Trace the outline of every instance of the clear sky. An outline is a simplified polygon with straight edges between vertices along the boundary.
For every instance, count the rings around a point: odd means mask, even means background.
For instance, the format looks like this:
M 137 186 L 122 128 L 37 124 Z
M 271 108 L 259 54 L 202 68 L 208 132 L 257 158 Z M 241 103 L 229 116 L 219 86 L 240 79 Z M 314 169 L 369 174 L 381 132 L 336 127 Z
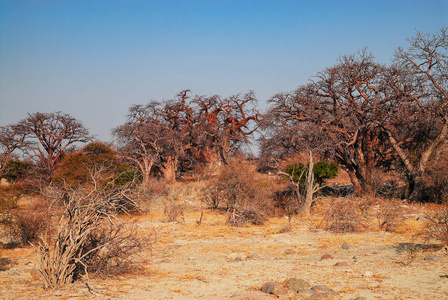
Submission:
M 63 111 L 77 118 L 100 140 L 111 141 L 110 130 L 123 123 L 129 107 L 133 104 L 144 104 L 152 100 L 170 99 L 183 89 L 191 89 L 193 94 L 206 95 L 218 94 L 224 97 L 253 90 L 262 107 L 266 107 L 266 101 L 276 93 L 291 90 L 305 83 L 319 71 L 334 64 L 339 55 L 355 53 L 366 45 L 379 62 L 389 63 L 398 45 L 406 46 L 406 38 L 413 36 L 416 31 L 435 32 L 440 28 L 448 25 L 448 0 L 376 0 L 346 0 L 284 1 L 280 0 L 228 1 L 199 0 L 195 1 L 93 0 L 50 0 L 44 1 L 0 0 L 0 126 L 14 123 L 26 117 L 27 113 Z

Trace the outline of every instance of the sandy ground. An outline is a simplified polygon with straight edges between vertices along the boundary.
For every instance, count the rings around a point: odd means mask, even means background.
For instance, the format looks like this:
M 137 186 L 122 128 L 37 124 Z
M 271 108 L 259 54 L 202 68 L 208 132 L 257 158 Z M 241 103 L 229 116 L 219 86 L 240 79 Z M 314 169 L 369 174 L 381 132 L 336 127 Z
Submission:
M 354 299 L 359 296 L 368 299 L 448 299 L 448 278 L 440 276 L 448 274 L 448 256 L 445 249 L 429 252 L 420 250 L 413 253 L 406 251 L 398 252 L 398 244 L 413 242 L 411 235 L 406 233 L 391 233 L 375 230 L 362 233 L 336 234 L 316 229 L 316 220 L 293 220 L 292 230 L 284 233 L 280 232 L 288 223 L 285 218 L 271 218 L 264 226 L 230 227 L 225 224 L 225 215 L 206 210 L 200 227 L 197 223 L 201 212 L 193 210 L 186 213 L 183 221 L 167 223 L 161 212 L 142 215 L 137 223 L 142 234 L 155 234 L 156 241 L 151 250 L 145 251 L 139 259 L 146 272 L 108 279 L 90 278 L 88 290 L 85 279 L 60 290 L 44 290 L 35 266 L 36 257 L 32 247 L 13 249 L 1 249 L 0 258 L 6 258 L 11 262 L 4 271 L 0 271 L 0 299 L 207 299 L 242 299 L 246 296 L 253 295 L 244 299 L 267 299 L 276 297 L 259 292 L 264 282 L 271 281 L 281 284 L 287 278 L 299 278 L 309 282 L 311 286 L 324 284 L 338 293 L 332 299 Z M 279 298 L 286 299 L 303 299 L 291 293 Z M 344 241 L 349 245 L 349 249 L 341 248 Z M 322 259 L 324 254 L 329 254 L 334 258 Z

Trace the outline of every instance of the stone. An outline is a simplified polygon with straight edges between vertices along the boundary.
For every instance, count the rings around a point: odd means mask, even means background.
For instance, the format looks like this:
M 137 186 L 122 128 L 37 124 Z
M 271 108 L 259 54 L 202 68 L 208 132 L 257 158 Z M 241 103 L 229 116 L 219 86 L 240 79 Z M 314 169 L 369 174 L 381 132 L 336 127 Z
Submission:
M 311 298 L 314 294 L 315 296 L 316 292 L 310 289 L 301 289 L 296 291 L 297 295 L 304 298 Z
M 325 285 L 317 285 L 310 288 L 317 293 L 321 293 L 334 294 L 334 291 L 330 288 Z
M 284 252 L 284 254 L 287 255 L 295 254 L 296 252 L 294 249 L 290 248 L 286 249 Z
M 348 263 L 346 262 L 338 262 L 333 266 L 339 267 L 348 266 Z
M 423 259 L 426 260 L 430 261 L 434 261 L 438 260 L 438 256 L 434 255 L 428 255 Z
M 344 242 L 342 245 L 342 249 L 346 250 L 350 249 L 350 247 L 347 242 Z
M 267 283 L 263 284 L 261 291 L 268 294 L 272 294 L 276 296 L 279 296 L 288 294 L 288 290 L 285 288 L 276 283 L 272 282 L 265 282 Z
M 254 253 L 250 253 L 252 254 L 248 254 L 246 258 L 249 260 L 255 259 L 259 258 L 259 255 Z
M 284 281 L 283 284 L 286 288 L 295 292 L 296 292 L 299 290 L 306 289 L 310 288 L 310 284 L 306 281 L 301 279 L 295 278 L 289 278 Z
M 357 297 L 352 300 L 367 300 L 367 298 L 365 297 Z
M 321 256 L 321 260 L 329 259 L 333 259 L 333 256 L 329 254 L 325 254 Z
M 260 291 L 249 291 L 241 294 L 237 294 L 230 297 L 231 299 L 240 300 L 272 300 L 271 296 L 267 295 L 267 294 Z
M 41 273 L 36 269 L 31 269 L 30 271 L 29 269 L 29 274 L 30 274 L 32 278 L 37 279 L 41 278 Z
M 229 261 L 236 262 L 243 261 L 247 258 L 241 253 L 233 252 L 226 256 L 226 259 Z
M 366 277 L 370 277 L 373 276 L 373 272 L 369 271 L 366 271 L 362 276 Z

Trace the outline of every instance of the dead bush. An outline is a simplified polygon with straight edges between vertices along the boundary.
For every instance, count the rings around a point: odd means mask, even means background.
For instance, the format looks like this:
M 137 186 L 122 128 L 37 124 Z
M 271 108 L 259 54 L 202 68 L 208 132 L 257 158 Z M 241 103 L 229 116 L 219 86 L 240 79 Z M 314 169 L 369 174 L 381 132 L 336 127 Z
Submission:
M 81 252 L 89 254 L 85 256 L 85 265 L 89 273 L 102 277 L 106 277 L 131 273 L 142 271 L 142 267 L 139 261 L 139 254 L 143 249 L 148 247 L 151 243 L 151 236 L 143 236 L 138 234 L 135 222 L 128 222 L 127 224 L 120 222 L 115 224 L 103 221 L 102 226 L 97 230 L 90 233 L 87 237 L 86 243 L 83 246 Z M 84 266 L 79 263 L 74 273 L 78 276 L 84 273 Z
M 247 208 L 243 209 L 234 208 L 228 215 L 228 224 L 232 226 L 242 227 L 248 224 L 257 225 L 263 225 L 267 218 L 265 214 L 261 210 L 256 208 L 254 209 Z
M 385 204 L 381 204 L 376 214 L 376 216 L 378 223 L 379 229 L 389 232 L 393 232 L 403 223 L 405 219 L 404 214 L 404 210 L 401 204 L 398 200 L 390 200 Z
M 9 234 L 10 239 L 14 245 L 8 245 L 11 246 L 16 246 L 25 245 L 37 241 L 40 237 L 41 233 L 42 234 L 51 228 L 51 217 L 50 219 L 47 211 L 21 210 L 17 210 L 11 214 L 9 221 L 7 233 Z
M 45 288 L 51 288 L 58 287 L 75 281 L 82 276 L 88 277 L 90 271 L 99 269 L 106 274 L 111 270 L 111 266 L 121 266 L 143 247 L 149 246 L 136 235 L 136 231 L 129 228 L 129 224 L 118 218 L 117 214 L 129 211 L 129 205 L 136 202 L 132 200 L 132 190 L 128 190 L 123 187 L 112 189 L 108 187 L 107 189 L 91 189 L 87 190 L 79 189 L 64 192 L 65 199 L 61 200 L 64 206 L 64 211 L 57 228 L 57 235 L 54 240 L 48 236 L 43 238 L 35 250 L 38 256 L 38 268 L 43 278 Z
M 331 203 L 326 210 L 321 225 L 324 229 L 334 232 L 340 233 L 355 232 L 359 232 L 364 230 L 367 226 L 367 222 L 366 218 L 359 209 L 356 204 L 356 200 L 349 198 L 335 198 Z
M 166 204 L 165 202 L 164 209 L 164 214 L 166 217 L 168 222 L 177 222 L 180 217 L 184 218 L 185 204 L 175 200 L 171 199 L 170 198 Z
M 424 238 L 427 242 L 432 239 L 440 241 L 444 246 L 448 245 L 448 209 L 445 208 L 444 210 L 438 212 L 434 212 L 426 215 L 426 219 L 424 227 L 420 235 Z
M 234 226 L 242 226 L 249 223 L 258 225 L 263 223 L 271 211 L 273 211 L 274 207 L 271 199 L 274 192 L 273 185 L 271 181 L 256 171 L 256 166 L 243 158 L 237 157 L 230 161 L 228 165 L 224 166 L 217 178 L 212 181 L 209 186 L 203 189 L 202 194 L 202 201 L 207 204 L 209 208 L 224 208 L 228 213 L 228 224 Z

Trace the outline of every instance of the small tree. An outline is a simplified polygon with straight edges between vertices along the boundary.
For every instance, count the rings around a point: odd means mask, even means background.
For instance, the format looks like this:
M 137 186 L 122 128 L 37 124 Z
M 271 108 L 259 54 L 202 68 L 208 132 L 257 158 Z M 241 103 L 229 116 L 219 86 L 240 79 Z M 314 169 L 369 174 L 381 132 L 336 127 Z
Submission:
M 57 183 L 61 183 L 74 187 L 81 185 L 92 183 L 92 172 L 98 172 L 102 169 L 100 184 L 104 184 L 112 180 L 116 183 L 124 184 L 128 181 L 132 181 L 135 175 L 132 171 L 126 164 L 122 163 L 116 151 L 109 146 L 101 142 L 93 142 L 88 144 L 80 150 L 67 155 L 61 163 L 60 166 L 52 178 Z
M 334 163 L 329 163 L 324 160 L 321 160 L 314 165 L 312 151 L 309 151 L 309 162 L 306 166 L 303 163 L 290 165 L 286 168 L 284 175 L 287 175 L 296 186 L 298 195 L 305 195 L 305 200 L 302 206 L 301 213 L 304 215 L 309 215 L 314 193 L 323 187 L 324 181 L 327 179 L 331 179 L 336 177 L 338 173 L 338 165 Z

